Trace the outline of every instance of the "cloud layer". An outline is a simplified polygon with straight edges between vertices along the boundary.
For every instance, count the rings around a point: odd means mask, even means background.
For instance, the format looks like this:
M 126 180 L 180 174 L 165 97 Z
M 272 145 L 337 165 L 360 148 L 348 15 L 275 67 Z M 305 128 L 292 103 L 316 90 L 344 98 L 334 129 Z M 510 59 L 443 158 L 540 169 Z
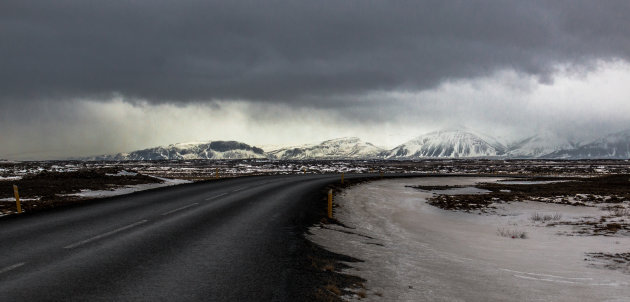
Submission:
M 630 25 L 630 1 L 335 1 L 243 0 L 221 1 L 30 1 L 4 0 L 0 5 L 0 157 L 34 159 L 111 153 L 189 140 L 234 139 L 257 145 L 305 143 L 341 136 L 358 136 L 389 148 L 424 132 L 456 123 L 513 140 L 545 130 L 583 140 L 627 128 L 630 123 Z
M 150 102 L 181 102 L 220 99 L 240 99 L 303 105 L 319 99 L 325 106 L 336 106 L 336 102 L 326 102 L 331 96 L 360 95 L 373 91 L 422 90 L 436 86 L 445 80 L 483 76 L 506 69 L 538 77 L 541 81 L 550 82 L 556 65 L 575 65 L 587 69 L 595 60 L 626 59 L 630 56 L 630 1 L 457 1 L 283 1 L 62 1 L 9 1 L 0 4 L 0 50 L 2 57 L 0 72 L 0 98 L 13 101 L 40 99 L 95 98 L 118 94 L 130 99 L 140 99 Z

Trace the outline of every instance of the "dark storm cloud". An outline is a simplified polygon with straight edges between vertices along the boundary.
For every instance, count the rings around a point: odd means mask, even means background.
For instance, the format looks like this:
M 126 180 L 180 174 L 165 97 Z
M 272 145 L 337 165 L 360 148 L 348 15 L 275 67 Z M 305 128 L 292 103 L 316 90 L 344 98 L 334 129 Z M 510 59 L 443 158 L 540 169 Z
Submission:
M 630 2 L 626 1 L 234 1 L 5 1 L 0 4 L 0 99 L 5 101 L 48 100 L 75 98 L 107 98 L 112 95 L 143 99 L 153 102 L 178 102 L 217 99 L 242 99 L 256 101 L 278 101 L 299 104 L 320 100 L 330 107 L 336 106 L 335 96 L 360 95 L 379 90 L 421 90 L 433 87 L 445 80 L 481 76 L 506 68 L 537 76 L 543 81 L 551 81 L 554 64 L 566 64 L 587 67 L 597 60 L 619 59 L 628 60 L 630 54 Z

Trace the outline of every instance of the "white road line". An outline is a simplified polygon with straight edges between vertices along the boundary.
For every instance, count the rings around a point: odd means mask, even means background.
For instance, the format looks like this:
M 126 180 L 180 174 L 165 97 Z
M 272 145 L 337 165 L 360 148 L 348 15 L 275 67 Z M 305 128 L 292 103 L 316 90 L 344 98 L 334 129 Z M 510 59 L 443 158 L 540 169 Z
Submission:
M 193 203 L 173 210 L 166 212 L 160 215 L 165 216 L 174 213 L 178 211 L 186 209 L 193 206 L 198 205 L 198 203 Z
M 66 249 L 72 249 L 88 243 L 97 240 L 117 233 L 137 226 L 145 223 L 149 221 L 147 220 L 142 220 L 126 226 L 124 226 L 119 228 L 99 235 L 86 239 L 70 245 L 63 247 Z
M 26 262 L 22 262 L 20 263 L 19 263 L 6 267 L 2 269 L 0 269 L 0 274 L 5 273 L 20 267 L 26 264 L 24 263 Z
M 227 195 L 229 193 L 224 193 L 211 197 L 205 199 L 205 200 L 209 201 L 207 200 L 212 200 L 217 198 L 223 196 Z
M 242 188 L 238 188 L 232 191 L 232 192 L 236 192 L 241 191 L 247 188 L 248 187 L 240 187 Z

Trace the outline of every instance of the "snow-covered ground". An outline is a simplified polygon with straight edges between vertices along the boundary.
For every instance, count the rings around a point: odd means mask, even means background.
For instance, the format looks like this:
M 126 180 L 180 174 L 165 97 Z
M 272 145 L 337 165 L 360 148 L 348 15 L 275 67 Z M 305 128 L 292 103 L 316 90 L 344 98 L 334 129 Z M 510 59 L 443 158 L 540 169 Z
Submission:
M 630 274 L 598 267 L 585 254 L 596 252 L 614 253 L 629 252 L 630 238 L 626 236 L 567 236 L 560 233 L 571 233 L 571 226 L 547 227 L 530 219 L 534 213 L 563 215 L 561 220 L 576 220 L 586 216 L 598 217 L 604 214 L 601 208 L 527 202 L 500 204 L 494 214 L 481 214 L 447 211 L 429 205 L 424 201 L 432 195 L 405 185 L 469 185 L 490 179 L 444 177 L 384 180 L 352 187 L 334 200 L 341 207 L 336 209 L 336 217 L 351 229 L 333 225 L 314 227 L 310 239 L 332 251 L 365 260 L 361 263 L 353 263 L 347 272 L 367 279 L 367 300 L 380 301 L 630 301 Z M 497 235 L 499 229 L 528 233 L 526 239 L 514 239 Z
M 129 194 L 134 192 L 158 188 L 161 187 L 170 186 L 187 183 L 189 183 L 192 181 L 177 179 L 172 179 L 156 177 L 164 182 L 160 183 L 153 183 L 133 185 L 126 186 L 121 188 L 117 188 L 112 190 L 83 190 L 78 193 L 68 194 L 65 196 L 75 196 L 87 198 L 99 198 L 115 196 Z M 129 174 L 121 174 L 119 171 L 120 176 L 127 175 Z
M 7 198 L 0 198 L 0 202 L 14 202 L 16 201 L 14 197 L 11 197 Z M 39 200 L 39 198 L 20 198 L 20 201 L 35 201 Z

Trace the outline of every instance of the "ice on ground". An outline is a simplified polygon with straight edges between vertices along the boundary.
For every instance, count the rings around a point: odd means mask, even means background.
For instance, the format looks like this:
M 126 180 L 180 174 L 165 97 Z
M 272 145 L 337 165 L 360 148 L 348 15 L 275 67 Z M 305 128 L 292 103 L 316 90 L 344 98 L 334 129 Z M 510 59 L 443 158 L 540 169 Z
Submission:
M 0 198 L 0 202 L 16 202 L 15 197 L 10 197 L 8 198 Z M 20 201 L 37 201 L 40 199 L 38 198 L 21 198 L 20 196 Z
M 559 236 L 556 232 L 570 226 L 545 227 L 530 220 L 532 213 L 561 213 L 562 220 L 601 215 L 602 210 L 594 207 L 579 207 L 531 202 L 499 204 L 495 215 L 466 213 L 443 210 L 425 203 L 432 193 L 406 187 L 412 185 L 471 185 L 477 182 L 497 181 L 491 178 L 429 178 L 384 180 L 360 185 L 349 189 L 334 200 L 340 207 L 336 209 L 335 216 L 350 228 L 340 232 L 334 230 L 341 226 L 313 227 L 310 239 L 335 252 L 366 260 L 361 263 L 353 263 L 347 272 L 367 279 L 367 300 L 378 301 L 627 301 L 630 296 L 630 276 L 619 271 L 596 268 L 585 261 L 586 253 L 598 252 L 613 253 L 628 252 L 630 238 L 597 236 Z M 527 239 L 512 239 L 497 235 L 497 229 L 527 232 Z
M 152 183 L 127 186 L 121 188 L 117 188 L 112 190 L 82 190 L 78 193 L 68 194 L 64 196 L 73 196 L 89 198 L 98 198 L 114 196 L 129 194 L 134 192 L 157 188 L 161 187 L 170 186 L 192 182 L 188 180 L 174 179 L 155 177 L 163 181 L 162 183 Z
M 139 173 L 129 172 L 125 170 L 121 170 L 114 174 L 106 173 L 107 176 L 135 176 Z
M 501 184 L 520 185 L 525 185 L 544 184 L 549 184 L 556 183 L 565 182 L 568 180 L 557 180 L 541 181 L 537 181 L 517 180 L 501 180 L 499 181 Z

